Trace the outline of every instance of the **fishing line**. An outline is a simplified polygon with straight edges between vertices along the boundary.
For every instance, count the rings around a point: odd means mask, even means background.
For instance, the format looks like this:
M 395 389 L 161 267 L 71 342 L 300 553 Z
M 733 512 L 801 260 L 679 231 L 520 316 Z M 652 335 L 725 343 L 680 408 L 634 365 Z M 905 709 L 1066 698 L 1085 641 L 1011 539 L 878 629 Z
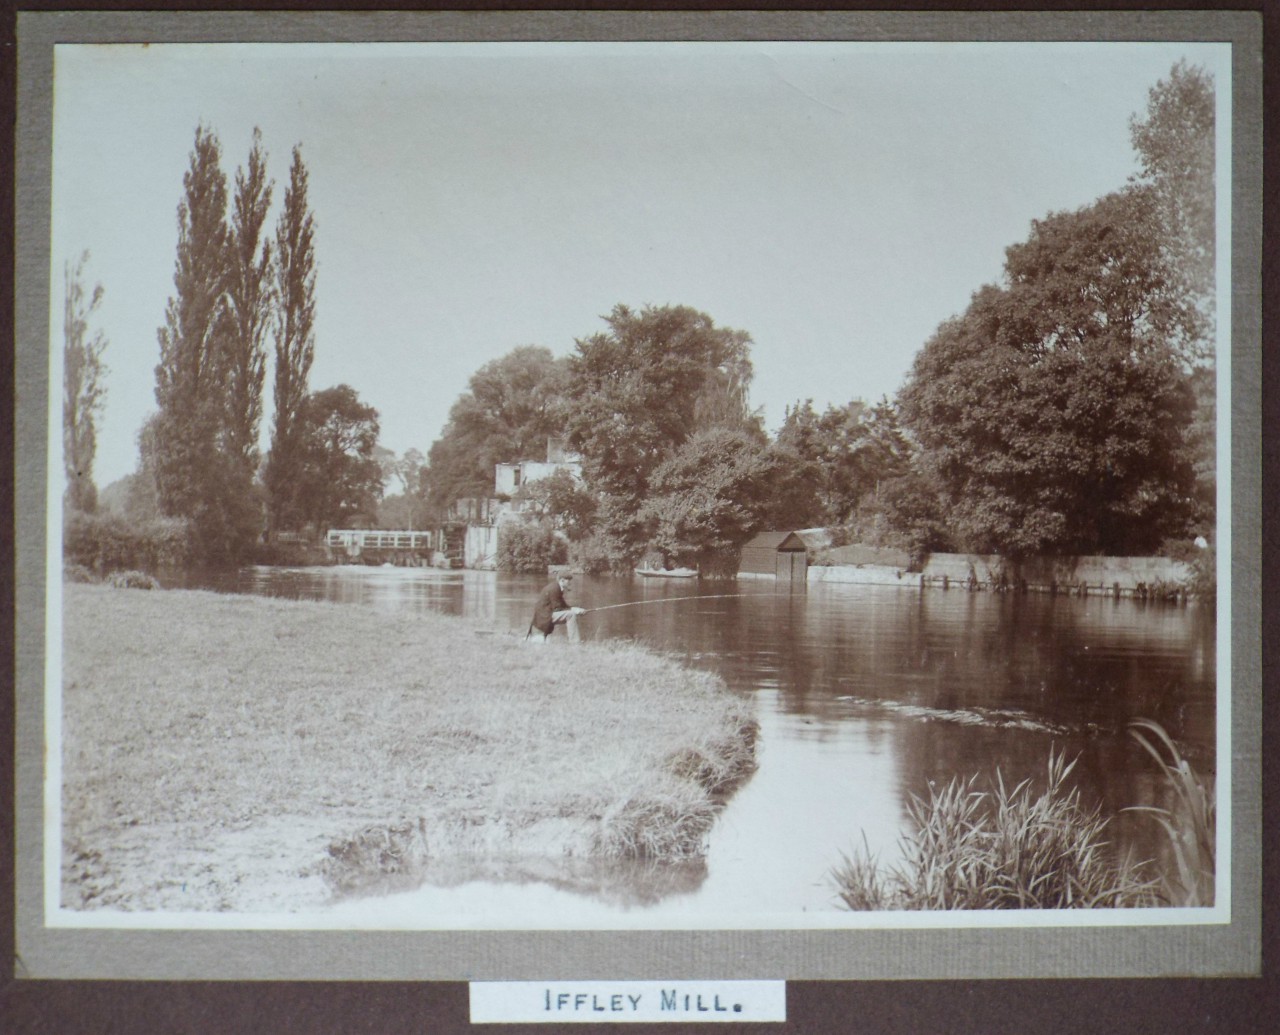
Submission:
M 725 599 L 743 597 L 751 594 L 745 593 L 735 593 L 733 594 L 682 596 L 634 601 L 602 606 L 583 610 L 584 614 L 619 608 L 642 605 L 689 600 Z M 478 635 L 490 635 L 491 631 L 483 630 L 476 630 Z M 511 635 L 521 635 L 518 629 L 512 631 Z M 526 633 L 524 638 L 528 638 Z
M 734 598 L 749 595 L 745 593 L 733 593 L 735 594 L 683 596 L 634 601 L 592 608 L 584 609 L 584 613 L 590 613 L 617 608 L 686 600 L 701 600 Z

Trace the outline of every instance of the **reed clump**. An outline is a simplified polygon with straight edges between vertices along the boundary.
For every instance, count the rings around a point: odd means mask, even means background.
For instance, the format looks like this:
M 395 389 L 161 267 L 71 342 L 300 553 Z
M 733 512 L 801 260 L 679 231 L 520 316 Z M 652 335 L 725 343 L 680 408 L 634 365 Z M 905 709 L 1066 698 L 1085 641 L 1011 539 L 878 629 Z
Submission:
M 1050 753 L 1045 787 L 1038 794 L 1027 780 L 1009 789 L 998 769 L 993 787 L 978 790 L 976 777 L 952 780 L 941 789 L 931 788 L 928 800 L 913 795 L 907 809 L 915 830 L 902 838 L 903 861 L 887 868 L 880 867 L 865 844 L 851 856 L 845 855 L 832 872 L 840 900 L 849 910 L 933 910 L 1052 909 L 1142 906 L 1159 904 L 1158 889 L 1139 863 L 1111 861 L 1104 836 L 1107 823 L 1097 809 L 1085 809 L 1078 790 L 1065 784 L 1076 762 L 1067 764 L 1063 755 Z
M 1214 781 L 1198 774 L 1183 756 L 1165 730 L 1151 720 L 1137 720 L 1130 724 L 1130 733 L 1154 759 L 1161 770 L 1165 784 L 1173 797 L 1173 807 L 1169 809 L 1152 806 L 1135 806 L 1126 811 L 1147 813 L 1158 822 L 1167 836 L 1174 864 L 1174 873 L 1164 873 L 1160 879 L 1163 897 L 1169 905 L 1187 907 L 1211 906 L 1214 901 L 1216 866 L 1216 802 Z

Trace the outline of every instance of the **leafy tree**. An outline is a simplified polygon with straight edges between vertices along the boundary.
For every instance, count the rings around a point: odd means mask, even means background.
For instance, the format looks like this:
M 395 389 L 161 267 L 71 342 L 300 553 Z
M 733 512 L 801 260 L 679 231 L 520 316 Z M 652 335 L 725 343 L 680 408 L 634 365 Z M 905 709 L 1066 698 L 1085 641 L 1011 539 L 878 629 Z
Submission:
M 1199 535 L 1213 541 L 1216 537 L 1216 430 L 1216 378 L 1214 369 L 1206 365 L 1192 369 L 1189 379 L 1195 402 L 1194 414 L 1186 430 L 1186 441 L 1193 465 L 1195 478 L 1194 511 L 1188 532 L 1191 537 Z
M 405 494 L 422 495 L 423 475 L 426 469 L 426 459 L 418 449 L 412 447 L 404 453 L 395 466 L 394 475 L 401 482 L 402 490 Z
M 124 509 L 125 516 L 134 521 L 149 521 L 163 516 L 158 494 L 156 473 L 158 462 L 158 453 L 156 429 L 160 415 L 152 413 L 144 423 L 137 435 L 139 461 L 137 470 L 126 478 Z
M 566 363 L 555 359 L 547 348 L 524 345 L 481 367 L 469 380 L 469 389 L 454 403 L 441 436 L 430 449 L 427 479 L 431 503 L 442 510 L 458 499 L 492 495 L 495 464 L 544 457 L 548 438 L 561 432 L 562 422 L 560 411 L 566 376 Z
M 831 523 L 838 524 L 846 521 L 863 495 L 867 492 L 875 478 L 874 472 L 868 470 L 868 409 L 862 400 L 855 400 L 843 407 L 830 407 L 819 421 L 823 449 L 819 457 L 823 473 L 823 495 Z
M 1184 356 L 1194 363 L 1212 361 L 1216 248 L 1215 243 L 1215 93 L 1213 79 L 1202 67 L 1190 66 L 1183 59 L 1150 91 L 1145 118 L 1133 117 L 1130 121 L 1131 140 L 1141 163 L 1140 183 L 1152 188 L 1164 226 L 1166 262 L 1194 303 L 1202 319 L 1183 345 Z
M 69 509 L 92 513 L 97 509 L 97 494 L 93 476 L 97 423 L 104 405 L 106 368 L 102 357 L 108 343 L 101 329 L 90 335 L 89 322 L 102 302 L 103 288 L 99 283 L 87 297 L 84 282 L 84 269 L 89 257 L 85 251 L 75 263 L 64 266 L 64 343 L 63 454 L 66 482 L 65 498 Z
M 564 533 L 571 542 L 579 542 L 592 531 L 599 505 L 598 497 L 563 467 L 548 476 L 521 485 L 513 499 L 523 504 L 530 517 L 540 522 L 545 522 L 555 529 Z
M 1188 444 L 1193 453 L 1197 479 L 1195 531 L 1213 538 L 1216 488 L 1216 441 L 1214 355 L 1215 333 L 1215 91 L 1212 77 L 1203 69 L 1181 61 L 1150 92 L 1145 117 L 1130 119 L 1131 138 L 1142 166 L 1138 182 L 1148 185 L 1155 195 L 1164 230 L 1165 262 L 1199 314 L 1199 322 L 1182 346 L 1185 361 L 1194 366 L 1191 383 L 1197 399 L 1196 417 L 1188 431 Z
M 894 479 L 907 474 L 912 468 L 916 449 L 902 427 L 897 405 L 883 396 L 881 400 L 872 407 L 866 421 L 867 439 L 863 452 L 865 460 L 864 469 L 874 477 L 877 489 L 880 482 Z
M 422 454 L 416 449 L 406 449 L 402 458 L 393 451 L 380 445 L 374 447 L 374 458 L 381 472 L 384 493 L 398 482 L 400 491 L 391 495 L 384 495 L 378 506 L 378 528 L 423 528 L 428 522 L 425 493 L 422 489 Z
M 308 378 L 314 356 L 315 288 L 315 221 L 307 200 L 308 174 L 297 145 L 292 154 L 290 177 L 276 231 L 276 284 L 274 410 L 270 453 L 264 476 L 267 492 L 269 525 L 272 530 L 293 525 L 302 520 L 301 477 L 306 451 L 302 412 L 308 398 Z
M 650 498 L 641 512 L 652 527 L 651 542 L 666 560 L 699 567 L 705 574 L 735 571 L 738 553 L 743 543 L 766 525 L 774 503 L 776 484 L 785 471 L 783 457 L 743 429 L 715 427 L 695 433 L 684 445 L 656 469 L 650 481 Z
M 1134 186 L 1105 196 L 1076 212 L 1055 214 L 1034 222 L 1029 240 L 1006 249 L 1006 280 L 1024 305 L 1018 312 L 1015 332 L 1026 339 L 1028 351 L 1044 354 L 1060 348 L 1069 351 L 1093 340 L 1127 341 L 1143 354 L 1160 353 L 1179 359 L 1179 344 L 1195 334 L 1199 320 L 1193 304 L 1164 260 L 1158 197 L 1150 187 Z
M 814 408 L 812 399 L 807 399 L 802 403 L 798 402 L 793 406 L 787 406 L 784 412 L 784 419 L 775 439 L 777 445 L 788 449 L 797 455 L 812 460 L 821 456 L 825 449 L 821 427 L 821 417 Z
M 1194 401 L 1173 342 L 1186 327 L 1187 308 L 1162 261 L 1152 193 L 1146 188 L 1130 187 L 1077 211 L 1035 222 L 1028 241 L 1007 249 L 1004 287 L 988 286 L 977 292 L 965 314 L 942 325 L 918 356 L 899 400 L 904 420 L 919 442 L 921 471 L 939 486 L 957 534 L 966 547 L 1018 555 L 1045 552 L 1088 553 L 1141 553 L 1152 549 L 1172 532 L 1185 527 L 1191 505 L 1192 469 L 1184 438 Z
M 566 423 L 570 446 L 582 454 L 588 485 L 603 495 L 600 517 L 606 537 L 620 550 L 617 561 L 626 565 L 643 549 L 647 525 L 638 515 L 654 471 L 699 430 L 723 426 L 763 442 L 758 416 L 749 411 L 746 399 L 752 371 L 749 356 L 750 337 L 743 331 L 716 327 L 709 316 L 684 306 L 646 307 L 638 312 L 619 304 L 605 320 L 609 330 L 578 341 L 570 366 Z
M 925 474 L 910 470 L 884 482 L 861 502 L 850 527 L 843 529 L 845 540 L 904 550 L 910 554 L 913 568 L 919 569 L 928 553 L 951 550 L 954 545 L 946 506 L 937 488 Z
M 430 520 L 425 500 L 419 495 L 411 493 L 396 493 L 383 496 L 376 509 L 376 524 L 381 529 L 399 529 L 420 530 L 428 527 Z
M 895 407 L 886 398 L 872 408 L 857 398 L 842 407 L 829 406 L 823 414 L 817 414 L 809 400 L 788 408 L 775 442 L 795 458 L 796 478 L 808 487 L 812 503 L 797 510 L 807 515 L 811 524 L 840 525 L 846 523 L 867 494 L 874 491 L 881 482 L 901 475 L 910 467 L 911 447 L 899 426 Z
M 356 517 L 374 520 L 383 489 L 382 470 L 375 456 L 380 429 L 376 410 L 360 401 L 354 389 L 344 384 L 310 394 L 299 412 L 303 461 L 298 485 L 300 509 L 305 518 L 319 530 L 347 525 Z
M 398 481 L 401 492 L 383 496 L 377 511 L 377 526 L 386 529 L 421 529 L 430 522 L 423 476 L 426 470 L 422 453 L 414 447 L 398 458 L 393 451 L 379 446 L 375 448 L 375 457 L 381 470 L 384 489 Z
M 242 464 L 246 486 L 251 483 L 259 464 L 259 439 L 266 356 L 265 338 L 271 319 L 273 263 L 270 240 L 263 240 L 263 228 L 271 202 L 272 185 L 267 179 L 260 131 L 255 128 L 247 168 L 237 170 L 228 249 L 230 266 L 226 299 L 229 328 L 227 336 L 227 448 Z
M 378 444 L 374 449 L 373 456 L 379 467 L 381 474 L 384 491 L 396 476 L 396 471 L 399 464 L 399 460 L 394 451 Z
M 570 358 L 569 441 L 582 455 L 592 482 L 613 495 L 640 497 L 652 471 L 699 428 L 716 424 L 740 426 L 751 420 L 743 399 L 752 374 L 748 354 L 750 339 L 744 332 L 715 327 L 709 316 L 684 306 L 646 307 L 638 313 L 620 304 L 605 319 L 610 331 L 577 341 L 577 354 Z M 738 399 L 736 413 L 729 404 Z

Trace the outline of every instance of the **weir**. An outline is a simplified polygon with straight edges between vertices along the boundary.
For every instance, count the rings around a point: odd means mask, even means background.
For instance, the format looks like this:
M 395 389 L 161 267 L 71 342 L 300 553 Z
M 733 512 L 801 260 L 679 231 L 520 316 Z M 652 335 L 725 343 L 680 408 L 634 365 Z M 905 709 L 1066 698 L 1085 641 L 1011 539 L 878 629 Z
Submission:
M 425 530 L 384 530 L 332 529 L 326 533 L 325 544 L 332 560 L 366 563 L 392 563 L 411 566 L 426 566 L 430 563 L 438 538 L 435 533 Z

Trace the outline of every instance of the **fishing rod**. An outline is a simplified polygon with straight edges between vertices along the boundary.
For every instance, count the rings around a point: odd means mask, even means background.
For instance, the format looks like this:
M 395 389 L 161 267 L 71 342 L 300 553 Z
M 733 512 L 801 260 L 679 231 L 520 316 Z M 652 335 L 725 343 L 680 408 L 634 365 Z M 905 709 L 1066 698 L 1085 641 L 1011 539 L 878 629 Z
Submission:
M 584 613 L 590 613 L 617 608 L 686 600 L 699 600 L 722 599 L 746 596 L 746 593 L 733 593 L 735 594 L 707 595 L 681 596 L 634 601 L 592 608 L 584 609 Z
M 737 598 L 750 595 L 746 593 L 736 593 L 732 594 L 706 595 L 681 596 L 634 601 L 583 609 L 581 613 L 586 614 L 618 608 L 667 602 L 675 602 L 685 600 L 703 600 Z M 493 635 L 490 630 L 476 630 L 478 635 Z M 525 639 L 529 638 L 530 632 L 525 633 Z M 513 635 L 519 635 L 519 631 L 515 630 Z

